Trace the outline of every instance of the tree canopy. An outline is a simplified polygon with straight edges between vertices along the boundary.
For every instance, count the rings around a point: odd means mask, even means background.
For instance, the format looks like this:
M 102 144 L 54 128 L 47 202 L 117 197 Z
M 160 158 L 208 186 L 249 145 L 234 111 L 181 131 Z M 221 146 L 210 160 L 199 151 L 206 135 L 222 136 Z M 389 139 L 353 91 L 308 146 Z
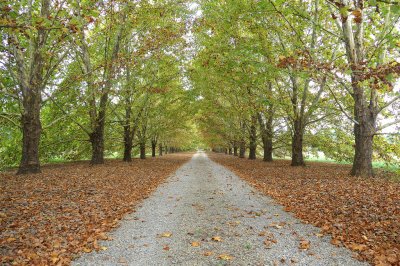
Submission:
M 40 162 L 90 159 L 92 164 L 102 164 L 107 157 L 120 157 L 129 162 L 138 153 L 144 160 L 147 148 L 151 148 L 151 154 L 198 148 L 209 148 L 244 157 L 247 149 L 251 160 L 262 154 L 265 161 L 290 157 L 292 166 L 303 166 L 307 156 L 324 156 L 333 160 L 353 163 L 352 175 L 373 176 L 372 162 L 400 163 L 400 88 L 398 79 L 400 72 L 400 4 L 396 1 L 303 0 L 289 1 L 278 0 L 192 1 L 163 0 L 159 1 L 46 0 L 12 1 L 0 3 L 0 28 L 2 41 L 0 47 L 0 169 L 19 165 L 18 174 L 40 172 Z

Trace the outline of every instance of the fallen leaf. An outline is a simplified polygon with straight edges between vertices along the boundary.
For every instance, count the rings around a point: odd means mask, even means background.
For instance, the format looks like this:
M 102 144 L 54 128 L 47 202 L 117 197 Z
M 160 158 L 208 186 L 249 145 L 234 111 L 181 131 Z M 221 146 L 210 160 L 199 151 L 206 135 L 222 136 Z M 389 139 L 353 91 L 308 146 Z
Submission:
M 118 263 L 125 264 L 129 263 L 128 262 L 124 257 L 120 257 L 118 261 Z
M 227 254 L 222 254 L 218 256 L 218 259 L 226 261 L 229 261 L 233 259 L 233 257 L 231 255 Z
M 168 251 L 170 250 L 170 247 L 167 245 L 166 244 L 163 248 L 163 250 Z
M 205 256 L 211 256 L 213 253 L 214 252 L 208 251 L 207 251 L 202 254 Z
M 168 238 L 172 236 L 172 233 L 170 232 L 165 232 L 161 234 L 161 238 L 162 237 Z
M 200 243 L 198 242 L 193 242 L 192 241 L 191 246 L 195 247 L 199 247 L 200 245 Z
M 212 240 L 216 242 L 221 242 L 222 240 L 223 239 L 219 236 L 216 236 L 212 237 Z
M 272 246 L 274 242 L 270 240 L 267 239 L 265 240 L 264 241 L 265 248 L 270 249 Z
M 363 244 L 359 244 L 353 243 L 349 245 L 350 246 L 348 247 L 354 251 L 362 251 L 367 249 L 367 246 Z
M 306 250 L 310 248 L 310 241 L 306 240 L 301 240 L 300 243 L 299 248 L 303 250 Z
M 341 243 L 341 241 L 337 239 L 333 239 L 329 242 L 332 244 L 336 246 L 339 246 Z

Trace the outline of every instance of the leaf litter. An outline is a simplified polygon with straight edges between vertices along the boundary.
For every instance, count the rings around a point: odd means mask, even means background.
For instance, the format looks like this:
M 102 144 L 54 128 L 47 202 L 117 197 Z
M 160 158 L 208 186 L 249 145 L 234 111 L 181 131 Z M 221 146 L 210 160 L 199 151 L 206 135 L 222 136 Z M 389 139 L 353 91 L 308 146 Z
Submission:
M 308 162 L 306 167 L 290 167 L 290 161 L 284 160 L 279 160 L 269 163 L 258 160 L 246 160 L 231 156 L 212 153 L 208 157 L 228 168 L 240 177 L 247 181 L 254 187 L 265 194 L 273 198 L 285 207 L 285 210 L 294 213 L 300 219 L 305 222 L 321 228 L 321 232 L 316 236 L 321 237 L 327 234 L 332 236 L 331 243 L 338 246 L 344 246 L 355 252 L 355 256 L 361 260 L 365 260 L 376 265 L 400 265 L 400 183 L 389 179 L 386 172 L 380 171 L 375 178 L 360 178 L 349 176 L 350 166 L 330 163 L 316 163 Z M 298 248 L 307 249 L 309 245 L 304 242 Z
M 134 207 L 137 202 L 147 197 L 171 174 L 191 158 L 192 154 L 181 153 L 143 160 L 137 159 L 130 163 L 108 159 L 104 165 L 91 166 L 86 162 L 79 162 L 45 166 L 40 174 L 17 176 L 9 172 L 0 173 L 0 265 L 14 264 L 21 265 L 67 265 L 82 252 L 90 252 L 94 250 L 103 250 L 107 248 L 100 245 L 97 241 L 110 239 L 105 233 L 116 227 L 125 214 L 134 211 Z

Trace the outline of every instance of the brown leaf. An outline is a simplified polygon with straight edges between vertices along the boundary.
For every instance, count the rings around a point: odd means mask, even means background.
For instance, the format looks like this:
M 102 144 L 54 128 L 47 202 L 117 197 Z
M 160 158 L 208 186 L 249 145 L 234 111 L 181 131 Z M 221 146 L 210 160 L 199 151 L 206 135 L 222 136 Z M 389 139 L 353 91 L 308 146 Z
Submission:
M 265 240 L 264 241 L 265 248 L 270 249 L 272 246 L 274 242 L 270 240 L 267 239 Z
M 118 263 L 123 264 L 127 264 L 128 262 L 124 257 L 120 257 L 118 261 Z
M 299 248 L 303 250 L 306 250 L 310 248 L 310 241 L 306 240 L 301 240 L 300 243 Z
M 0 228 L 4 243 L 0 243 L 2 254 L 11 254 L 6 256 L 0 256 L 0 265 L 10 265 L 14 263 L 20 265 L 69 265 L 72 258 L 80 252 L 90 252 L 94 250 L 106 250 L 97 241 L 102 240 L 108 240 L 106 233 L 114 227 L 119 226 L 119 222 L 138 202 L 147 197 L 182 164 L 189 160 L 192 154 L 173 154 L 148 160 L 139 160 L 131 164 L 124 163 L 118 160 L 106 160 L 104 165 L 93 167 L 87 162 L 75 162 L 46 166 L 42 166 L 42 173 L 16 178 L 12 172 L 0 172 L 0 182 L 3 189 L 0 194 Z
M 368 248 L 367 247 L 367 246 L 363 244 L 359 244 L 353 243 L 349 245 L 349 248 L 353 250 L 354 251 L 362 251 Z

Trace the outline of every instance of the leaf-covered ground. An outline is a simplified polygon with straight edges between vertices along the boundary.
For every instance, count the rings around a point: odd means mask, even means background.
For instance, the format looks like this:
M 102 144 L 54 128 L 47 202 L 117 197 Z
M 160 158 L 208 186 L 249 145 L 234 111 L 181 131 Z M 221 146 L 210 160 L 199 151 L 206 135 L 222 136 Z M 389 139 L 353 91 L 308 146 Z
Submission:
M 69 264 L 72 258 L 76 256 L 81 252 L 88 252 L 105 248 L 98 244 L 98 240 L 107 239 L 106 232 L 117 226 L 123 215 L 134 210 L 135 203 L 145 198 L 162 182 L 179 167 L 190 158 L 192 154 L 173 154 L 157 158 L 143 160 L 135 159 L 131 164 L 118 161 L 108 161 L 103 166 L 91 166 L 86 163 L 75 163 L 62 165 L 43 167 L 43 173 L 25 176 L 16 176 L 10 173 L 0 173 L 0 264 L 34 265 L 57 264 L 62 265 Z
M 233 156 L 218 154 L 209 154 L 210 158 L 228 168 L 247 181 L 264 193 L 272 197 L 284 206 L 287 211 L 293 212 L 296 216 L 304 221 L 320 227 L 323 234 L 332 234 L 332 244 L 343 245 L 357 253 L 358 258 L 368 261 L 376 265 L 400 265 L 400 183 L 386 180 L 381 172 L 376 179 L 362 179 L 349 176 L 350 166 L 327 163 L 308 163 L 306 167 L 291 167 L 289 161 L 279 160 L 269 163 L 258 160 L 241 159 Z

